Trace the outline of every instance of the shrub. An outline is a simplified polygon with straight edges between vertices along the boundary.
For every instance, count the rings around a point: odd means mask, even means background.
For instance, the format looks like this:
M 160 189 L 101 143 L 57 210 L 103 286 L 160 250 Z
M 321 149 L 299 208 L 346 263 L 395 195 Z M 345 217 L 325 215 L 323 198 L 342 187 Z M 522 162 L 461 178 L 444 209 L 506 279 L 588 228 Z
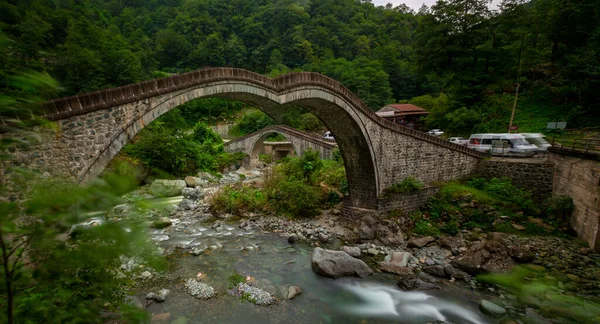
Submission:
M 259 154 L 259 160 L 262 162 L 266 164 L 270 164 L 272 161 L 273 160 L 271 155 L 263 154 Z
M 316 188 L 300 180 L 284 180 L 277 183 L 276 188 L 270 193 L 270 200 L 276 209 L 277 211 L 297 217 L 309 217 L 317 215 L 321 199 L 319 190 Z
M 266 210 L 267 206 L 267 197 L 264 193 L 257 189 L 242 185 L 237 185 L 224 188 L 213 196 L 211 206 L 211 210 L 215 212 L 223 212 L 235 214 L 240 214 L 244 212 L 258 212 Z
M 423 184 L 417 181 L 413 176 L 408 176 L 410 177 L 405 178 L 402 182 L 394 184 L 388 188 L 384 189 L 386 193 L 411 193 L 415 192 L 419 190 L 423 187 Z
M 544 204 L 543 214 L 547 219 L 554 220 L 561 222 L 567 222 L 572 213 L 574 209 L 573 199 L 569 196 L 563 195 L 559 195 L 561 196 L 552 197 L 547 200 Z
M 414 233 L 425 236 L 439 236 L 440 234 L 440 230 L 429 222 L 425 220 L 420 220 L 415 223 L 415 225 L 413 231 Z

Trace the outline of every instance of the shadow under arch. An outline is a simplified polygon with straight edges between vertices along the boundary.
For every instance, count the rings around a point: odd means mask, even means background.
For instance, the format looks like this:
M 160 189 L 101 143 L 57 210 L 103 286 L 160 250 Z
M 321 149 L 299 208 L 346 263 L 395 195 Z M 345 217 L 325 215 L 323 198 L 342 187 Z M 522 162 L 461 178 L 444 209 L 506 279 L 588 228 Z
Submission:
M 81 114 L 110 107 L 122 107 L 126 109 L 143 106 L 139 115 L 134 116 L 111 137 L 109 144 L 101 150 L 78 176 L 78 183 L 86 182 L 98 176 L 111 159 L 144 127 L 168 111 L 189 101 L 200 98 L 220 97 L 242 101 L 253 105 L 277 120 L 285 106 L 290 104 L 298 105 L 315 115 L 334 135 L 344 161 L 349 189 L 351 207 L 373 208 L 380 191 L 376 157 L 371 139 L 365 125 L 374 115 L 358 98 L 336 81 L 319 74 L 306 72 L 294 73 L 272 79 L 244 70 L 225 68 L 218 68 L 193 72 L 186 76 L 178 76 L 165 79 L 171 83 L 161 86 L 164 79 L 152 80 L 156 89 L 144 91 L 145 83 L 107 90 L 112 94 L 87 94 L 74 97 L 59 99 L 51 102 L 53 107 L 43 106 L 56 111 L 47 118 L 56 120 L 77 114 L 79 109 Z M 118 91 L 122 99 L 115 99 L 113 93 Z M 185 82 L 180 80 L 186 78 Z

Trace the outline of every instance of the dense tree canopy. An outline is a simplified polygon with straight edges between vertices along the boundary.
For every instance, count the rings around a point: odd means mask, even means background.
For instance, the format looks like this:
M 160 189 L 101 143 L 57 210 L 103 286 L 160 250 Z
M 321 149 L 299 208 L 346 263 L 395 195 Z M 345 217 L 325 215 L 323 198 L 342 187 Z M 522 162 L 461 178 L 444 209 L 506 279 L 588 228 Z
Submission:
M 443 114 L 433 106 L 424 108 L 437 110 L 430 122 L 439 127 L 447 127 L 459 116 L 467 116 L 469 121 L 457 132 L 467 132 L 493 118 L 501 120 L 495 125 L 488 124 L 483 129 L 499 131 L 511 107 L 506 99 L 515 94 L 515 83 L 520 83 L 520 109 L 533 109 L 545 117 L 568 120 L 572 126 L 584 126 L 598 121 L 600 84 L 600 2 L 593 0 L 503 0 L 499 8 L 492 8 L 489 0 L 441 0 L 416 12 L 403 5 L 376 6 L 366 0 L 145 0 L 0 0 L 0 29 L 8 40 L 1 52 L 3 59 L 0 65 L 0 89 L 12 91 L 7 76 L 16 71 L 33 70 L 47 72 L 61 83 L 63 90 L 55 95 L 62 96 L 131 83 L 161 75 L 217 66 L 240 67 L 273 76 L 296 70 L 318 71 L 339 80 L 375 110 L 388 103 L 429 95 L 433 98 L 446 96 Z

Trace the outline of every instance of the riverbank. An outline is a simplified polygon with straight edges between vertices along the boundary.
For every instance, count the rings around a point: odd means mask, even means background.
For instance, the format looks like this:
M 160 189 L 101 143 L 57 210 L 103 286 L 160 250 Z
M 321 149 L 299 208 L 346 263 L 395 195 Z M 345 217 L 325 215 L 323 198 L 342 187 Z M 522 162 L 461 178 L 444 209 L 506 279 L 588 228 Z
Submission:
M 347 220 L 339 209 L 332 208 L 311 219 L 298 219 L 254 213 L 245 213 L 243 218 L 238 215 L 210 213 L 210 196 L 217 189 L 207 181 L 207 186 L 185 189 L 182 203 L 170 209 L 167 215 L 154 215 L 151 219 L 165 218 L 166 227 L 152 230 L 151 235 L 163 251 L 170 256 L 173 268 L 166 277 L 140 278 L 140 297 L 165 285 L 170 285 L 175 296 L 186 297 L 183 282 L 203 272 L 197 265 L 214 263 L 218 259 L 230 260 L 212 270 L 217 297 L 208 302 L 207 307 L 216 307 L 212 319 L 221 319 L 219 312 L 240 302 L 228 293 L 227 276 L 237 273 L 263 280 L 262 284 L 251 283 L 262 289 L 269 290 L 278 302 L 274 308 L 286 307 L 287 291 L 293 286 L 299 286 L 303 292 L 300 299 L 318 291 L 313 286 L 338 282 L 317 275 L 311 270 L 310 257 L 313 248 L 320 246 L 327 249 L 345 251 L 366 262 L 375 273 L 373 277 L 386 282 L 384 291 L 392 289 L 392 294 L 428 288 L 446 295 L 447 290 L 470 296 L 466 302 L 471 309 L 476 309 L 479 302 L 486 313 L 475 312 L 482 322 L 511 321 L 527 322 L 536 318 L 540 321 L 563 322 L 582 321 L 580 316 L 596 312 L 595 305 L 582 300 L 596 298 L 599 292 L 600 256 L 571 239 L 549 236 L 528 236 L 484 231 L 478 228 L 460 231 L 454 236 L 427 237 L 402 232 L 402 221 L 392 219 L 377 220 L 366 218 L 357 223 Z M 524 269 L 525 275 L 513 278 L 515 282 L 522 281 L 521 288 L 533 283 L 544 284 L 543 289 L 534 293 L 525 293 L 519 286 L 495 285 L 493 279 L 474 278 L 484 273 L 507 273 L 512 269 Z M 294 276 L 286 276 L 291 269 L 300 274 L 320 279 L 303 284 L 293 280 Z M 276 315 L 279 310 L 255 311 L 256 321 L 277 322 L 278 315 L 266 321 L 269 311 Z M 163 304 L 152 302 L 146 308 L 156 316 L 166 310 Z M 361 282 L 368 283 L 373 279 L 343 279 L 349 281 L 349 291 Z M 240 181 L 240 177 L 230 173 L 220 185 Z M 490 316 L 487 300 L 495 304 L 498 318 Z M 286 250 L 290 257 L 285 260 L 271 257 Z M 243 265 L 248 259 L 256 258 L 257 265 L 248 268 Z M 400 308 L 402 297 L 396 296 L 393 304 Z M 569 301 L 558 300 L 561 295 L 578 298 Z M 366 316 L 375 322 L 392 320 Z M 253 178 L 244 176 L 243 181 L 252 182 Z M 258 269 L 268 263 L 269 269 Z M 335 313 L 343 318 L 351 315 Z M 373 314 L 385 311 L 372 309 Z M 192 198 L 193 204 L 183 201 Z M 292 264 L 292 269 L 281 265 Z M 414 323 L 422 320 L 415 316 Z M 249 311 L 247 305 L 240 308 Z

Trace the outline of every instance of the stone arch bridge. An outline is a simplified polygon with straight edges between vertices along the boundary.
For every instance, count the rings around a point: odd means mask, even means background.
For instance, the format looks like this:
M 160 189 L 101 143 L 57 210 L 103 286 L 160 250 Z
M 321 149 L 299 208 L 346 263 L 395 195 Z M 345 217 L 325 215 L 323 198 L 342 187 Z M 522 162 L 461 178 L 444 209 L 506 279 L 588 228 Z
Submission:
M 242 152 L 249 155 L 250 159 L 250 166 L 257 166 L 259 159 L 259 154 L 262 150 L 263 143 L 266 138 L 274 133 L 283 135 L 291 144 L 297 155 L 301 156 L 306 150 L 313 150 L 319 152 L 321 158 L 326 159 L 331 158 L 333 149 L 337 147 L 335 143 L 315 137 L 309 134 L 284 125 L 276 125 L 274 126 L 269 126 L 239 138 L 230 141 L 224 144 L 225 151 L 231 153 L 238 152 Z
M 410 176 L 427 185 L 466 176 L 474 171 L 482 154 L 435 137 L 389 122 L 378 117 L 356 96 L 337 81 L 317 73 L 301 72 L 288 74 L 272 79 L 246 70 L 230 68 L 211 68 L 115 88 L 53 100 L 42 105 L 42 117 L 55 122 L 54 130 L 42 132 L 46 140 L 31 151 L 19 151 L 13 164 L 48 170 L 71 178 L 81 184 L 96 178 L 108 163 L 141 129 L 166 112 L 196 98 L 220 97 L 243 101 L 252 104 L 281 123 L 283 111 L 291 104 L 302 106 L 317 117 L 333 133 L 344 160 L 349 188 L 349 197 L 345 207 L 364 209 L 380 209 L 378 200 L 384 198 L 384 189 Z

